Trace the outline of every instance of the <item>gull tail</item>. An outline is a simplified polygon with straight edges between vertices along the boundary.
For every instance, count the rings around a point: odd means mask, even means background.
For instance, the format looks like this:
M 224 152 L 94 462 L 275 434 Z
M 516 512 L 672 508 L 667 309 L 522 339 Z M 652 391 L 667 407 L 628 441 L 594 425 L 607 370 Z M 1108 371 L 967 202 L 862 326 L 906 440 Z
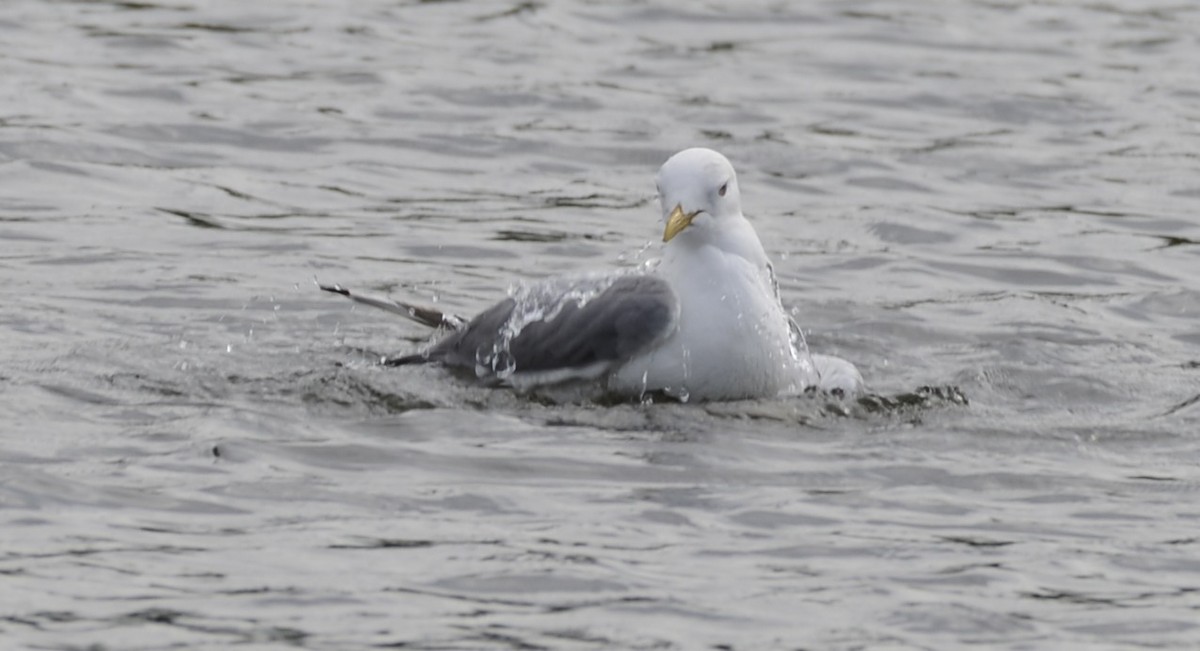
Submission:
M 460 330 L 465 326 L 466 320 L 459 316 L 434 309 L 401 302 L 355 294 L 337 284 L 331 285 L 324 285 L 317 283 L 318 289 L 341 295 L 355 302 L 387 311 L 402 316 L 422 325 L 432 328 L 447 328 L 453 330 Z M 389 359 L 387 365 L 398 365 L 410 363 L 417 363 L 425 361 L 420 355 Z

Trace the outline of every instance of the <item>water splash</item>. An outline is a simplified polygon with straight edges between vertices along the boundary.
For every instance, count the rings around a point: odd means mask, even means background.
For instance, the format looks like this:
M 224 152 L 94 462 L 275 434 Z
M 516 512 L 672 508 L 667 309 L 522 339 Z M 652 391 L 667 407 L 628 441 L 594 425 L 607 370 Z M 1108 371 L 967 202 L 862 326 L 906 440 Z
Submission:
M 804 354 L 805 355 L 810 353 L 805 336 L 796 319 L 799 311 L 797 308 L 793 308 L 787 312 L 788 326 L 791 334 L 790 338 L 794 355 Z
M 676 396 L 682 403 L 687 403 L 690 397 L 690 392 L 688 388 L 690 381 L 690 375 L 691 349 L 687 346 L 682 346 L 682 370 L 683 382 Z
M 786 393 L 797 393 L 802 392 L 819 382 L 820 378 L 810 352 L 804 332 L 795 319 L 799 309 L 793 308 L 786 313 L 787 326 L 789 330 L 789 345 L 785 355 L 783 364 L 790 367 L 790 371 L 795 379 L 787 390 Z
M 644 272 L 657 265 L 660 259 L 656 256 L 652 257 L 648 257 L 648 253 L 657 243 L 652 240 L 647 240 L 636 250 L 631 254 L 625 251 L 617 255 L 617 261 L 623 264 L 631 261 L 634 261 L 638 270 Z
M 508 378 L 517 371 L 516 362 L 510 350 L 511 343 L 530 324 L 555 320 L 569 304 L 579 309 L 608 289 L 622 274 L 597 273 L 538 281 L 518 283 L 509 288 L 509 297 L 515 304 L 508 318 L 500 328 L 491 348 L 476 351 L 476 373 L 478 377 L 495 377 L 502 380 Z
M 509 343 L 513 335 L 506 334 L 492 346 L 490 350 L 481 349 L 477 351 L 475 368 L 476 376 L 480 378 L 489 377 L 495 377 L 503 380 L 511 376 L 516 370 L 516 362 L 508 349 Z

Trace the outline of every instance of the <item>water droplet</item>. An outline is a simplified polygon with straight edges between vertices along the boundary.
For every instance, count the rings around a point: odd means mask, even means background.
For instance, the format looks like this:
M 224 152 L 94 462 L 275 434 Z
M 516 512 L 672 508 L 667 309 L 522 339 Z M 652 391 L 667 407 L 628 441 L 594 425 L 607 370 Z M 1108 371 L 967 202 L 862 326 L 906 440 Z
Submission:
M 495 351 L 491 361 L 491 370 L 499 379 L 505 379 L 511 376 L 516 370 L 516 361 L 506 347 L 504 349 Z

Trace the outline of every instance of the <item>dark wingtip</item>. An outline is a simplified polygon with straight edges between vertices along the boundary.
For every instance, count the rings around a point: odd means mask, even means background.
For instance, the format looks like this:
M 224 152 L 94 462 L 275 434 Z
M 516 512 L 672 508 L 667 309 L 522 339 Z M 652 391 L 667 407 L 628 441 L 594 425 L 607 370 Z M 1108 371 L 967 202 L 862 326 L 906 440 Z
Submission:
M 414 354 L 395 357 L 386 357 L 381 362 L 383 366 L 392 367 L 415 364 L 422 364 L 430 361 L 428 357 L 422 354 Z
M 351 292 L 337 284 L 331 285 L 323 285 L 318 283 L 318 288 L 323 291 L 329 292 L 349 297 Z

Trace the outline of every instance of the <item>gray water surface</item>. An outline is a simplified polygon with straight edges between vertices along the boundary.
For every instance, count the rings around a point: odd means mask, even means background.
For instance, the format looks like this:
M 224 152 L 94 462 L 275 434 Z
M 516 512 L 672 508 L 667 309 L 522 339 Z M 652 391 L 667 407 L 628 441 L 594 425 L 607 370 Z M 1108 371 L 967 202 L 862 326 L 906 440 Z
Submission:
M 1200 39 L 1200 8 L 1183 2 L 708 2 L 152 2 L 8 0 L 0 10 L 0 632 L 4 648 L 58 649 L 1060 649 L 1195 648 L 1200 645 Z M 474 314 L 523 278 L 634 266 L 656 252 L 655 170 L 673 151 L 698 144 L 722 150 L 739 169 L 744 201 L 812 348 L 854 360 L 878 397 L 862 402 L 809 398 L 711 404 L 552 404 L 469 385 L 435 368 L 382 369 L 378 356 L 417 349 L 428 335 L 416 326 L 316 291 L 313 279 Z

